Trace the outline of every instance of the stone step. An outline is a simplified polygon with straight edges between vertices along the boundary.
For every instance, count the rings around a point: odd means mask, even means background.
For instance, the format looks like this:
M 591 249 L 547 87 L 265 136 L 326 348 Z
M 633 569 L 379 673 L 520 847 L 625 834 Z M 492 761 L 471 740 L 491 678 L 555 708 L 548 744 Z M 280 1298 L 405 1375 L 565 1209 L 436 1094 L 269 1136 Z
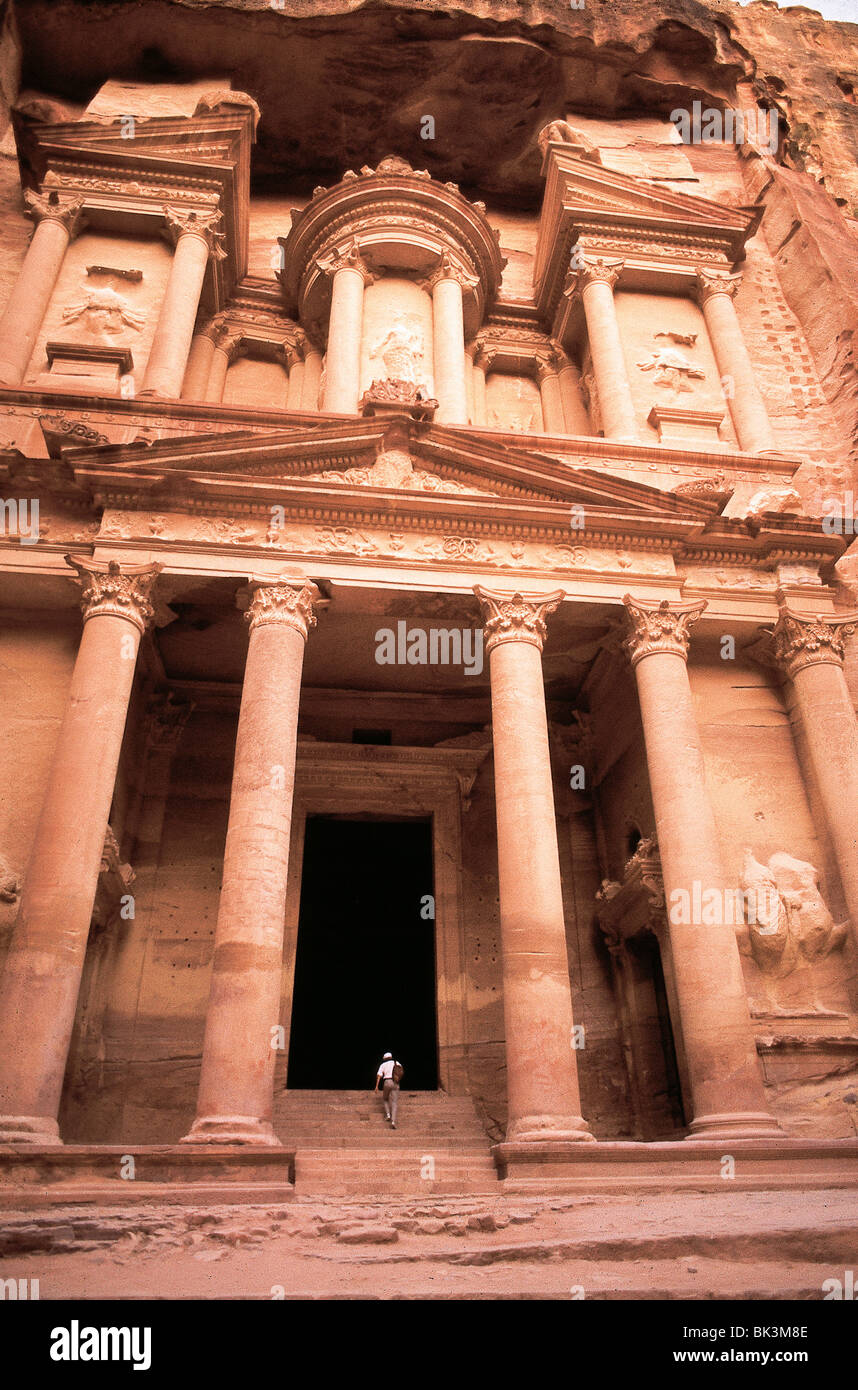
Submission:
M 295 1189 L 297 1194 L 315 1192 L 342 1195 L 360 1194 L 389 1195 L 429 1194 L 435 1192 L 490 1192 L 497 1189 L 497 1173 L 488 1153 L 464 1155 L 457 1150 L 433 1153 L 434 1177 L 423 1176 L 427 1173 L 425 1153 L 413 1148 L 393 1153 L 380 1148 L 332 1150 L 328 1149 L 297 1149 L 295 1159 Z

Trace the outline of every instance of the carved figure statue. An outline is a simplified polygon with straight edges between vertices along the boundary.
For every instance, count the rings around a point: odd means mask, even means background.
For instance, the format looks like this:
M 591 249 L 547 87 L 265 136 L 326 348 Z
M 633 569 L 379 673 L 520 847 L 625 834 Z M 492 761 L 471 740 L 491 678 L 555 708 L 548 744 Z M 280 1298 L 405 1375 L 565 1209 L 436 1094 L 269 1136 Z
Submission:
M 377 342 L 371 349 L 371 357 L 381 357 L 388 379 L 411 382 L 416 385 L 423 385 L 418 379 L 419 364 L 424 356 L 424 347 L 422 334 L 403 320 L 394 324 L 385 337 Z
M 86 328 L 93 333 L 118 334 L 125 326 L 139 332 L 145 323 L 145 316 L 131 307 L 123 296 L 110 288 L 86 289 L 83 299 L 67 307 L 63 312 L 62 319 L 64 323 L 71 323 L 82 319 Z
M 656 385 L 665 385 L 671 387 L 674 392 L 691 391 L 689 379 L 705 379 L 705 371 L 694 366 L 685 355 L 676 348 L 660 347 L 653 351 L 649 357 L 637 363 L 641 371 L 654 371 L 654 381 Z
M 794 971 L 803 963 L 814 964 L 842 947 L 847 937 L 848 925 L 836 923 L 822 896 L 818 872 L 814 865 L 781 852 L 771 855 L 767 866 L 758 862 L 751 849 L 745 849 L 741 887 L 745 897 L 746 933 L 744 947 L 740 930 L 740 947 L 752 956 L 762 973 L 778 980 Z

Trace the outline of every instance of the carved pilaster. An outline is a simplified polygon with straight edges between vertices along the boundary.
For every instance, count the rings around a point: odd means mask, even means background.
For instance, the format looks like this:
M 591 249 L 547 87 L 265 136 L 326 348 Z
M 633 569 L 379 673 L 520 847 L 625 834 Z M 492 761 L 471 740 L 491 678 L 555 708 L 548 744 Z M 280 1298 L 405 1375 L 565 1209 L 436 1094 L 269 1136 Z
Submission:
M 44 195 L 27 190 L 24 195 L 27 214 L 37 226 L 45 220 L 57 221 L 64 227 L 70 239 L 82 231 L 87 221 L 82 211 L 83 199 L 61 200 L 57 191 L 52 189 Z
M 209 254 L 219 260 L 225 259 L 227 253 L 223 245 L 222 216 L 219 210 L 200 212 L 194 210 L 178 209 L 165 205 L 163 210 L 165 221 L 165 234 L 175 247 L 181 238 L 187 236 L 195 236 L 202 240 L 206 246 Z
M 178 702 L 171 690 L 167 694 L 154 696 L 147 707 L 144 733 L 147 750 L 171 755 L 175 753 L 191 713 L 194 707 L 192 702 Z
M 714 295 L 721 294 L 733 299 L 740 288 L 743 276 L 739 273 L 734 273 L 703 269 L 697 269 L 696 276 L 695 296 L 701 306 Z
M 314 608 L 320 594 L 315 585 L 300 579 L 263 580 L 252 582 L 253 595 L 245 617 L 252 631 L 265 624 L 280 624 L 293 627 L 306 640 L 317 621 Z
M 548 615 L 555 611 L 565 596 L 565 591 L 561 589 L 546 595 L 524 594 L 516 591 L 513 595 L 488 591 L 476 585 L 474 591 L 483 611 L 486 652 L 490 653 L 494 648 L 504 642 L 517 641 L 535 645 L 541 652 L 547 631 L 546 622 Z
M 123 618 L 135 625 L 142 634 L 154 616 L 154 609 L 150 600 L 153 583 L 163 567 L 159 562 L 142 565 L 120 565 L 114 561 L 98 561 L 91 558 L 67 555 L 64 560 L 76 571 L 82 587 L 81 608 L 85 622 L 92 618 L 105 615 Z
M 781 670 L 791 679 L 805 667 L 821 664 L 843 666 L 846 640 L 855 633 L 858 622 L 858 611 L 840 615 L 818 615 L 800 614 L 782 606 L 779 619 L 772 632 L 774 656 Z
M 637 600 L 627 593 L 623 598 L 628 614 L 631 629 L 623 641 L 623 648 L 633 667 L 643 658 L 655 653 L 676 655 L 687 661 L 691 628 L 699 619 L 708 604 L 706 600 L 671 604 L 669 600 L 655 601 Z

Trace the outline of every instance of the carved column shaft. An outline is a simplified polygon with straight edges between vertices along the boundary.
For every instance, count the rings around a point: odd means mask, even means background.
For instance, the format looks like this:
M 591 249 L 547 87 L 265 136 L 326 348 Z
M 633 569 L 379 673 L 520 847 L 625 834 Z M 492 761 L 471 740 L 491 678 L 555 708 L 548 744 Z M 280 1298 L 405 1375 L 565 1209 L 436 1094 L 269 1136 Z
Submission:
M 486 383 L 487 359 L 484 350 L 480 348 L 475 355 L 473 366 L 474 424 L 480 426 L 487 426 L 487 404 Z
M 312 604 L 317 591 L 303 579 L 257 583 L 249 610 L 250 640 L 242 692 L 210 996 L 207 1013 L 196 1121 L 184 1142 L 278 1144 L 271 1125 L 276 1050 L 272 1046 L 272 1031 L 279 1024 L 280 988 L 301 675 L 306 637 L 315 620 Z
M 726 909 L 726 882 L 715 819 L 707 789 L 703 754 L 687 669 L 688 634 L 706 603 L 641 602 L 625 596 L 632 629 L 625 645 L 636 676 L 645 740 L 647 762 L 668 911 L 668 926 L 694 1116 L 688 1137 L 725 1139 L 777 1134 L 779 1129 L 767 1111 L 732 915 Z M 694 921 L 695 902 L 713 906 L 703 920 Z
M 614 288 L 622 269 L 622 262 L 605 262 L 596 259 L 587 261 L 566 292 L 581 294 L 605 438 L 637 441 L 637 422 L 614 303 Z
M 301 409 L 307 411 L 317 411 L 319 407 L 319 394 L 322 365 L 321 354 L 314 348 L 308 348 L 305 353 L 302 389 Z
M 465 374 L 466 400 L 468 416 L 468 423 L 476 424 L 474 382 L 474 366 L 475 344 L 470 344 L 465 351 Z
M 215 339 L 211 332 L 202 331 L 194 335 L 182 386 L 182 398 L 201 401 L 206 399 L 206 394 L 215 346 Z
M 8 1142 L 57 1142 L 57 1116 L 124 729 L 141 634 L 152 613 L 148 592 L 161 565 L 127 566 L 69 559 L 83 580 L 84 627 L 31 852 L 21 902 L 0 987 L 0 1137 Z
M 288 381 L 285 405 L 287 409 L 298 411 L 302 409 L 303 389 L 303 382 L 305 371 L 304 361 L 296 360 L 291 363 L 288 373 Z
M 26 256 L 0 322 L 0 387 L 14 387 L 20 385 L 24 377 L 71 238 L 81 223 L 81 202 L 61 204 L 55 192 L 45 197 L 33 194 L 27 196 L 29 212 L 36 220 L 37 224 Z
M 582 396 L 581 389 L 580 374 L 576 366 L 567 361 L 561 368 L 559 375 L 559 382 L 564 418 L 565 434 L 577 436 L 587 436 L 591 434 L 591 427 L 587 411 Z
M 547 352 L 543 354 L 537 354 L 537 370 L 545 432 L 551 434 L 563 434 L 565 430 L 565 421 L 559 376 L 559 369 L 561 360 L 556 352 Z
M 332 292 L 325 371 L 324 411 L 356 414 L 358 409 L 364 292 L 370 274 L 360 255 L 358 245 L 354 243 L 320 264 L 332 277 Z
M 697 291 L 720 376 L 730 380 L 726 391 L 729 408 L 740 448 L 747 452 L 773 451 L 777 448 L 766 408 L 756 383 L 755 372 L 749 356 L 733 300 L 741 282 L 741 276 L 697 271 Z
M 546 616 L 558 606 L 563 591 L 545 597 L 495 594 L 477 587 L 475 592 L 483 607 L 490 666 L 504 994 L 504 1010 L 509 1114 L 507 1136 L 509 1142 L 549 1140 L 580 1141 L 593 1139 L 581 1115 L 576 1058 L 573 1043 L 573 1018 L 541 658 Z
M 221 214 L 176 214 L 166 209 L 167 228 L 176 239 L 176 245 L 147 364 L 141 394 L 178 398 L 183 384 L 208 261 L 212 253 L 222 256 L 215 227 Z
M 241 340 L 240 334 L 231 334 L 224 331 L 216 335 L 205 394 L 205 400 L 210 403 L 222 403 L 229 368 L 237 353 Z
M 842 666 L 846 640 L 854 634 L 858 623 L 858 612 L 828 617 L 798 614 L 784 607 L 774 633 L 776 654 L 783 673 L 793 681 L 802 727 L 837 861 L 852 928 L 858 942 L 858 725 Z

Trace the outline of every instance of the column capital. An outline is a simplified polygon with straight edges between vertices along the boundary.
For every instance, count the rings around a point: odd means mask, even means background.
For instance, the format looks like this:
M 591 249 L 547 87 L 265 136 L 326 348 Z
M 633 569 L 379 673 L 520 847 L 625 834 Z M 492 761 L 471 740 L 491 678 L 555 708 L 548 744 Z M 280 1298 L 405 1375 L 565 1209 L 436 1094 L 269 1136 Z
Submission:
M 480 586 L 475 586 L 473 590 L 483 610 L 487 654 L 503 642 L 514 641 L 524 642 L 536 646 L 541 652 L 547 630 L 546 623 L 547 616 L 556 610 L 565 595 L 565 591 L 561 589 L 545 595 L 514 593 L 500 593 L 486 590 Z
M 610 260 L 602 257 L 584 256 L 579 258 L 575 268 L 570 270 L 563 292 L 564 296 L 572 299 L 592 283 L 607 283 L 613 291 L 625 266 L 625 261 L 621 259 Z
M 27 214 L 37 226 L 43 221 L 48 220 L 59 222 L 65 229 L 71 239 L 85 227 L 86 219 L 83 213 L 83 198 L 62 201 L 57 190 L 52 189 L 45 193 L 37 193 L 29 190 L 24 193 Z
M 464 266 L 445 250 L 439 256 L 429 273 L 419 281 L 421 287 L 432 293 L 437 285 L 444 281 L 455 281 L 463 291 L 476 288 L 479 283 L 479 276 Z
M 811 665 L 826 664 L 842 666 L 844 660 L 846 639 L 854 634 L 858 625 L 858 611 L 839 615 L 802 614 L 783 606 L 777 623 L 772 630 L 773 649 L 776 662 L 785 675 L 793 679 L 796 673 Z
M 320 595 L 317 586 L 304 578 L 281 578 L 250 579 L 249 586 L 252 591 L 252 597 L 244 619 L 249 623 L 251 632 L 266 624 L 275 624 L 288 626 L 298 631 L 305 641 L 317 622 L 315 607 Z
M 115 561 L 96 560 L 91 557 L 65 555 L 65 562 L 76 571 L 82 588 L 81 607 L 84 623 L 97 616 L 121 617 L 131 623 L 143 634 L 154 616 L 151 594 L 153 584 L 163 567 L 160 563 L 121 566 Z
M 633 668 L 645 657 L 654 654 L 672 654 L 687 660 L 691 628 L 699 619 L 707 606 L 707 600 L 681 602 L 636 600 L 629 593 L 622 597 L 628 613 L 630 628 L 622 644 Z
M 359 241 L 353 236 L 349 241 L 316 258 L 316 266 L 327 276 L 332 278 L 340 271 L 345 269 L 354 270 L 362 276 L 365 285 L 373 282 L 379 277 L 370 268 L 362 256 Z
M 559 345 L 553 343 L 534 351 L 533 358 L 535 363 L 537 378 L 540 384 L 546 377 L 557 376 L 565 363 L 565 354 Z
M 210 255 L 219 260 L 225 260 L 227 253 L 223 245 L 224 234 L 221 229 L 222 217 L 220 210 L 216 209 L 201 212 L 164 205 L 165 232 L 172 245 L 177 246 L 180 239 L 185 236 L 196 236 L 204 242 Z
M 730 298 L 734 298 L 740 287 L 743 279 L 741 273 L 732 273 L 724 271 L 712 270 L 698 268 L 695 273 L 695 296 L 701 307 L 713 296 L 719 294 L 725 295 Z
M 192 701 L 178 701 L 172 690 L 153 696 L 146 707 L 143 726 L 146 747 L 153 752 L 173 755 L 176 751 L 194 705 Z
M 296 364 L 305 360 L 307 353 L 311 346 L 306 334 L 299 329 L 284 335 L 275 350 L 275 357 L 288 371 Z
M 478 338 L 474 342 L 473 360 L 475 367 L 485 372 L 490 370 L 498 354 L 497 345 L 482 341 Z

